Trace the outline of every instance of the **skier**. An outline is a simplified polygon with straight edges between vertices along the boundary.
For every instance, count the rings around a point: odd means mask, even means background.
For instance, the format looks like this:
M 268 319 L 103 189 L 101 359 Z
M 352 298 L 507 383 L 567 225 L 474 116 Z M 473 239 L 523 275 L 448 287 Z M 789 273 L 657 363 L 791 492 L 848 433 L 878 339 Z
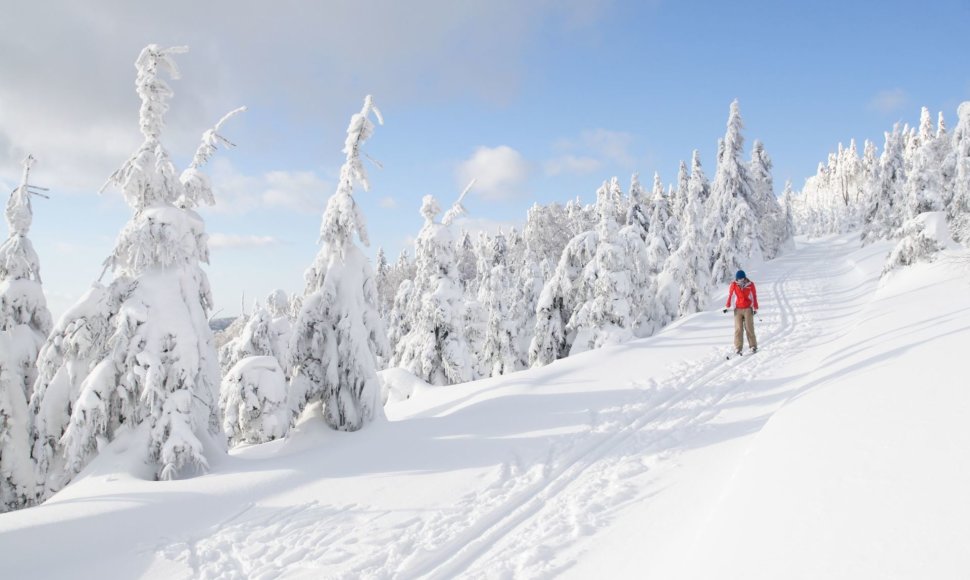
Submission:
M 743 269 L 736 272 L 735 281 L 731 283 L 729 290 L 726 306 L 723 312 L 727 313 L 731 305 L 732 297 L 736 297 L 734 313 L 735 326 L 734 339 L 734 346 L 738 355 L 742 355 L 743 339 L 743 334 L 746 333 L 751 352 L 755 353 L 758 349 L 754 328 L 754 317 L 758 309 L 758 302 L 755 284 L 747 278 Z

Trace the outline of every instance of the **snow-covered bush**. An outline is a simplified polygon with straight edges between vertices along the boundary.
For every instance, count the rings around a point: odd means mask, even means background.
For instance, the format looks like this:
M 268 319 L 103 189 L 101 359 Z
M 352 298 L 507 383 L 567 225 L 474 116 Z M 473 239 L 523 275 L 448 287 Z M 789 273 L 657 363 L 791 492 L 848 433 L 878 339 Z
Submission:
M 140 431 L 148 445 L 143 454 L 159 479 L 170 479 L 192 468 L 204 470 L 209 466 L 205 455 L 225 450 L 218 413 L 218 360 L 207 318 L 212 301 L 208 281 L 200 263 L 208 261 L 207 237 L 202 218 L 191 208 L 200 203 L 213 203 L 211 188 L 199 169 L 222 139 L 216 131 L 229 116 L 203 135 L 203 141 L 190 167 L 180 177 L 159 139 L 172 90 L 159 75 L 161 69 L 178 79 L 173 55 L 187 51 L 182 47 L 166 49 L 151 44 L 142 51 L 136 62 L 136 90 L 142 102 L 139 124 L 144 140 L 138 151 L 108 181 L 119 186 L 134 212 L 104 266 L 115 277 L 107 288 L 97 286 L 62 318 L 41 354 L 39 380 L 30 406 L 35 411 L 34 455 L 45 474 L 47 491 L 55 490 L 83 468 L 104 442 L 123 432 Z
M 944 212 L 925 212 L 906 222 L 903 228 L 904 235 L 891 252 L 883 271 L 883 276 L 895 269 L 919 262 L 932 261 L 937 253 L 945 249 L 952 243 Z
M 238 361 L 223 377 L 220 392 L 220 406 L 223 411 L 223 428 L 231 444 L 250 443 L 262 443 L 286 436 L 293 415 L 288 405 L 288 387 L 284 370 L 280 366 L 277 359 L 272 356 L 249 356 Z
M 355 236 L 365 245 L 369 244 L 364 216 L 352 196 L 355 182 L 359 182 L 365 190 L 369 190 L 369 183 L 363 166 L 361 148 L 375 128 L 370 116 L 383 123 L 380 112 L 368 94 L 360 111 L 351 117 L 343 150 L 346 158 L 341 170 L 337 190 L 330 198 L 323 216 L 320 234 L 321 248 L 314 262 L 305 273 L 306 286 L 301 310 L 294 325 L 290 349 L 292 412 L 297 417 L 309 402 L 322 401 L 325 422 L 335 430 L 356 431 L 372 420 L 383 416 L 380 386 L 376 374 L 390 355 L 384 324 L 379 314 L 377 290 L 373 271 L 369 262 L 354 241 Z

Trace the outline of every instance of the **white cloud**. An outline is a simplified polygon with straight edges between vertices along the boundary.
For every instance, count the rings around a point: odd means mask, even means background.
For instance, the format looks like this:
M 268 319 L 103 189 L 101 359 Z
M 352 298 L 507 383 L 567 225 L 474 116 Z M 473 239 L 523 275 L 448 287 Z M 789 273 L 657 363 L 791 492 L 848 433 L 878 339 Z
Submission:
M 893 88 L 895 89 L 883 90 L 876 94 L 868 103 L 869 108 L 881 113 L 887 114 L 899 111 L 908 103 L 909 98 L 906 92 L 900 88 Z
M 598 171 L 606 165 L 618 166 L 624 169 L 631 169 L 636 163 L 636 157 L 629 151 L 634 139 L 631 133 L 601 129 L 582 131 L 578 138 L 562 139 L 553 144 L 553 148 L 561 154 L 545 162 L 543 166 L 547 175 L 572 174 L 586 174 Z
M 398 207 L 398 204 L 395 198 L 388 196 L 380 198 L 379 203 L 380 207 L 387 209 L 393 209 Z
M 563 156 L 546 161 L 543 166 L 547 175 L 553 176 L 563 174 L 576 174 L 580 175 L 592 173 L 599 170 L 603 164 L 600 160 L 590 157 L 578 157 L 574 155 L 568 154 Z
M 460 164 L 455 173 L 461 188 L 473 179 L 477 180 L 471 192 L 489 200 L 504 200 L 522 193 L 524 185 L 530 174 L 530 166 L 518 151 L 505 145 L 492 148 L 483 146 L 479 147 L 471 157 Z
M 228 110 L 242 104 L 254 105 L 248 115 L 235 123 L 230 135 L 255 158 L 268 157 L 288 148 L 298 157 L 308 149 L 287 143 L 285 136 L 308 128 L 328 134 L 341 130 L 363 94 L 376 94 L 379 104 L 425 102 L 430 99 L 467 98 L 507 103 L 518 91 L 527 69 L 522 53 L 528 49 L 540 27 L 558 26 L 560 32 L 576 35 L 593 26 L 611 0 L 571 0 L 565 7 L 555 0 L 467 2 L 414 1 L 369 3 L 346 0 L 318 3 L 286 3 L 285 8 L 254 0 L 175 0 L 153 4 L 115 0 L 84 5 L 70 0 L 53 0 L 42 2 L 13 2 L 3 8 L 4 23 L 43 23 L 42 35 L 36 26 L 5 26 L 0 41 L 0 175 L 17 177 L 18 167 L 5 158 L 8 152 L 17 161 L 27 149 L 54 168 L 51 188 L 93 191 L 134 151 L 141 139 L 137 130 L 138 99 L 134 92 L 134 60 L 146 43 L 189 45 L 193 51 L 178 58 L 183 77 L 170 83 L 175 92 L 163 141 L 176 157 L 190 157 L 202 132 Z M 364 34 L 350 23 L 367 22 Z
M 271 171 L 261 175 L 252 176 L 240 173 L 227 158 L 217 158 L 212 162 L 210 170 L 216 201 L 213 211 L 242 214 L 261 209 L 285 209 L 303 213 L 322 214 L 328 198 L 333 192 L 333 185 L 311 171 Z
M 229 249 L 260 247 L 275 245 L 281 243 L 278 239 L 272 236 L 243 235 L 231 234 L 214 233 L 209 235 L 209 247 L 214 250 Z

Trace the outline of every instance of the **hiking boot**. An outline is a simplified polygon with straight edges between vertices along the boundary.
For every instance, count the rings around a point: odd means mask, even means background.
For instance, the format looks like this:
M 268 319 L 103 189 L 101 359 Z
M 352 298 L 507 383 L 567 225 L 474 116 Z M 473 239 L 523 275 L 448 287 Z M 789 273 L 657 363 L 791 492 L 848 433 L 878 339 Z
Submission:
M 756 346 L 754 347 L 752 347 L 751 350 L 752 353 L 757 353 L 758 351 L 758 347 Z

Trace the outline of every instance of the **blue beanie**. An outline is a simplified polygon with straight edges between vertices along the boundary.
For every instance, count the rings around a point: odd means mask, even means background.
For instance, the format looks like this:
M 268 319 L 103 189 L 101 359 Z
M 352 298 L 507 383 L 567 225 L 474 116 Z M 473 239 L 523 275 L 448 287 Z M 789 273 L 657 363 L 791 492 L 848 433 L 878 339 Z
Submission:
M 735 277 L 737 281 L 746 278 L 746 273 L 742 270 L 738 270 Z

